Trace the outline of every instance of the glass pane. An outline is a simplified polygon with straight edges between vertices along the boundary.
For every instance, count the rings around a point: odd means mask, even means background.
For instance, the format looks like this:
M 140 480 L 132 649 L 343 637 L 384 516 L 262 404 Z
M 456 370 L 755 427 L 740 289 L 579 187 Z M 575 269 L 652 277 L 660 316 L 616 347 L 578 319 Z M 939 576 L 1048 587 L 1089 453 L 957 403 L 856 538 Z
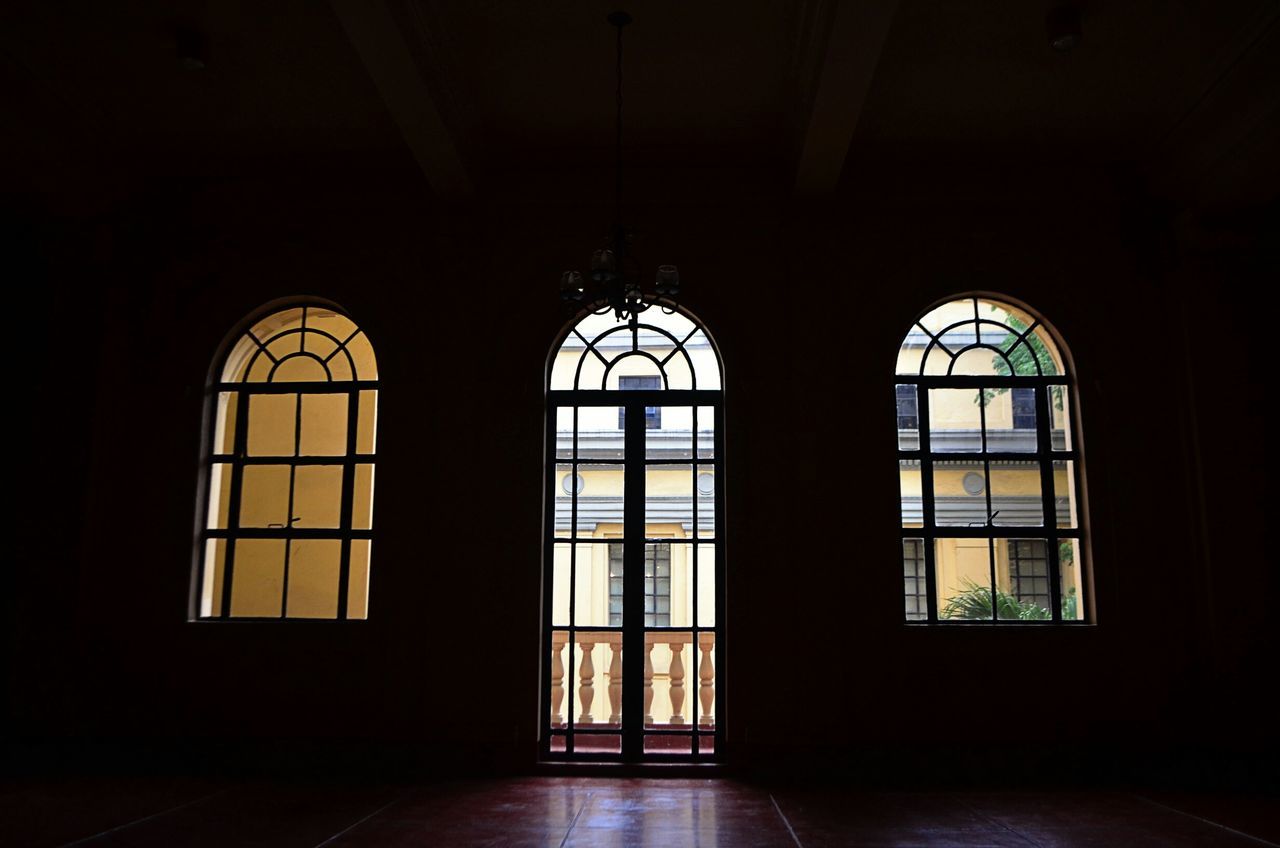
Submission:
M 992 620 L 991 570 L 990 545 L 987 539 L 940 538 L 935 541 L 935 569 L 939 618 L 957 620 Z
M 1075 528 L 1079 526 L 1076 490 L 1076 470 L 1074 461 L 1059 461 L 1053 463 L 1054 473 L 1054 501 L 1057 526 L 1063 528 Z
M 341 517 L 343 466 L 298 466 L 295 471 L 292 526 L 301 529 L 336 528 L 340 526 Z
M 572 459 L 573 452 L 574 419 L 575 407 L 557 407 L 555 413 L 555 447 L 557 459 Z
M 277 364 L 271 377 L 271 382 L 327 382 L 330 378 L 324 364 L 312 356 L 297 354 L 283 359 Z
M 277 361 L 284 360 L 292 354 L 300 353 L 301 347 L 301 333 L 287 330 L 283 330 L 269 340 L 265 342 L 265 347 Z
M 599 390 L 605 388 L 605 382 L 606 362 L 602 360 L 595 350 L 587 350 L 577 363 L 576 383 L 574 388 L 586 390 Z
M 357 464 L 354 470 L 355 477 L 354 482 L 352 504 L 352 528 L 359 530 L 367 530 L 372 528 L 372 512 L 375 468 L 373 464 Z
M 716 501 L 714 465 L 698 465 L 695 483 L 697 494 L 697 537 L 705 539 L 714 538 L 716 533 Z
M 693 408 L 678 406 L 660 406 L 645 408 L 646 424 L 646 457 L 654 459 L 687 459 L 693 457 Z
M 902 527 L 918 527 L 923 525 L 923 516 L 921 490 L 920 460 L 902 460 L 900 464 L 900 508 Z
M 349 399 L 348 394 L 302 394 L 301 399 L 301 431 L 299 441 L 299 456 L 344 456 L 347 452 L 347 426 Z
M 623 518 L 625 474 L 623 465 L 613 464 L 579 464 L 578 473 L 583 478 L 581 493 L 578 497 L 577 522 L 577 535 L 587 537 L 612 535 L 621 536 Z M 560 500 L 558 496 L 557 501 L 557 529 L 561 520 Z M 565 529 L 569 526 L 570 516 L 566 510 L 563 515 Z M 563 488 L 558 488 L 557 495 L 564 496 Z
M 1051 441 L 1053 450 L 1070 450 L 1072 446 L 1070 427 L 1069 391 L 1066 386 L 1049 386 L 1049 394 L 1051 421 Z
M 692 727 L 693 714 L 697 707 L 690 698 L 690 694 L 696 695 L 697 661 L 693 647 L 693 633 L 686 632 L 646 632 L 645 637 L 645 649 L 648 654 L 645 668 L 652 697 L 646 692 L 646 700 L 649 704 L 649 711 L 643 719 L 646 726 Z M 651 679 L 648 672 L 651 666 L 652 672 Z
M 1003 373 L 1008 368 L 1001 368 L 1004 364 L 1004 358 L 998 354 L 984 348 L 970 348 L 956 356 L 950 366 L 950 374 L 954 376 L 986 376 Z M 948 342 L 957 341 L 968 342 L 971 331 L 960 333 L 950 333 L 944 341 Z M 964 335 L 963 339 L 952 338 L 957 335 Z
M 338 348 L 330 357 L 326 363 L 330 371 L 332 380 L 336 382 L 347 382 L 355 379 L 354 363 L 350 353 L 344 348 Z
M 716 548 L 714 544 L 698 544 L 696 548 L 697 560 L 697 627 L 714 627 L 716 622 Z
M 280 617 L 282 610 L 282 599 L 285 551 L 285 539 L 238 539 L 234 545 L 234 560 L 231 593 L 231 615 L 238 617 Z
M 372 346 L 364 333 L 360 332 L 347 342 L 346 347 L 355 366 L 355 379 L 362 380 L 377 380 L 376 360 Z
M 209 496 L 207 520 L 206 527 L 213 529 L 224 529 L 228 527 L 230 499 L 232 484 L 233 467 L 229 464 L 213 464 L 209 470 Z
M 565 701 L 566 687 L 574 686 L 574 670 L 569 666 L 567 652 L 568 642 L 570 635 L 568 631 L 554 630 L 551 634 L 550 673 L 551 679 L 549 720 L 552 727 L 564 727 L 567 723 L 565 712 Z
M 623 457 L 624 437 L 620 424 L 623 418 L 617 406 L 584 406 L 578 408 L 578 447 L 580 459 L 619 459 Z
M 903 539 L 903 562 L 905 619 L 910 620 L 926 620 L 928 615 L 926 565 L 923 539 Z
M 336 618 L 338 611 L 338 597 L 342 541 L 335 539 L 306 539 L 291 541 L 288 574 L 288 591 L 286 616 L 296 618 Z
M 302 347 L 303 352 L 314 356 L 323 361 L 330 357 L 338 348 L 339 341 L 324 333 L 316 331 L 314 327 L 310 327 L 312 315 L 308 315 L 308 330 L 303 334 Z
M 895 386 L 897 425 L 899 450 L 919 450 L 919 415 L 917 389 L 915 385 L 905 384 Z
M 1085 613 L 1082 559 L 1079 540 L 1075 539 L 1058 540 L 1059 569 L 1061 577 L 1060 588 L 1062 619 L 1066 621 L 1085 621 Z
M 985 469 L 982 462 L 939 462 L 933 464 L 933 485 L 935 520 L 936 526 L 984 527 L 987 523 L 987 508 Z
M 996 603 L 999 620 L 1042 621 L 1052 619 L 1047 542 L 1043 539 L 996 539 L 997 584 Z
M 249 528 L 282 528 L 287 526 L 291 471 L 288 465 L 247 465 L 242 468 L 242 481 L 239 526 Z
M 1038 446 L 1037 417 L 1040 402 L 1035 387 L 1016 387 L 1011 389 L 986 389 L 985 413 L 986 423 L 986 449 L 991 452 L 1035 452 Z
M 355 323 L 345 316 L 332 310 L 321 307 L 312 306 L 307 308 L 307 329 L 321 333 L 326 334 L 332 338 L 331 344 L 345 342 L 357 329 Z M 309 338 L 307 345 L 310 350 L 312 342 Z
M 247 374 L 245 379 L 249 382 L 266 382 L 273 367 L 274 363 L 264 350 L 259 349 L 252 356 L 249 362 Z
M 579 726 L 618 726 L 622 721 L 622 634 L 615 631 L 578 631 L 574 647 L 574 723 Z
M 623 546 L 620 540 L 621 532 L 620 525 L 615 536 L 620 541 L 614 542 L 603 541 L 588 543 L 578 543 L 575 547 L 575 583 L 573 597 L 573 611 L 574 623 L 578 626 L 618 627 L 622 625 L 622 605 L 623 593 L 622 576 Z
M 215 415 L 215 434 L 212 448 L 212 452 L 216 454 L 232 454 L 235 449 L 235 439 L 236 421 L 238 410 L 239 392 L 220 392 L 217 398 L 217 407 Z
M 1020 464 L 994 462 L 990 463 L 989 480 L 991 495 L 992 524 L 996 526 L 1043 526 L 1044 520 L 1040 473 L 1040 467 L 1034 463 Z
M 714 407 L 703 406 L 697 408 L 697 450 L 699 458 L 714 458 L 716 417 Z
M 207 539 L 205 546 L 199 616 L 206 617 L 220 615 L 223 589 L 223 582 L 227 541 L 223 539 Z
M 666 385 L 669 390 L 686 390 L 694 388 L 694 376 L 691 363 L 691 356 L 686 352 L 677 352 L 665 362 L 663 367 L 666 375 Z
M 659 542 L 646 544 L 644 571 L 645 611 L 645 627 L 691 626 L 693 611 L 693 546 L 689 544 Z
M 685 349 L 688 353 L 693 364 L 696 388 L 700 390 L 717 390 L 721 388 L 721 378 L 718 360 L 715 352 L 704 332 L 699 329 L 685 344 Z
M 894 372 L 899 375 L 916 375 L 920 373 L 925 349 L 929 341 L 928 335 L 918 326 L 913 324 L 901 344 Z
M 300 327 L 303 319 L 303 307 L 295 307 L 278 311 L 264 317 L 251 327 L 249 332 L 263 343 L 267 343 L 281 333 L 291 329 Z
M 553 544 L 552 576 L 552 600 L 551 623 L 555 626 L 564 626 L 570 623 L 569 599 L 571 580 L 570 574 L 571 568 L 572 546 L 568 544 Z
M 981 426 L 981 393 L 973 389 L 929 389 L 930 449 L 934 452 L 976 452 L 982 450 Z
M 269 394 L 257 394 L 249 396 L 249 405 L 247 441 L 247 452 L 249 456 L 293 456 L 295 452 L 295 429 L 297 396 L 292 394 L 273 395 Z
M 645 470 L 645 536 L 650 537 L 664 537 L 681 538 L 692 535 L 694 478 L 692 465 L 648 465 Z
M 350 544 L 350 560 L 348 582 L 347 619 L 366 619 L 368 615 L 368 602 L 371 548 L 371 540 L 363 539 L 353 539 Z
M 367 454 L 374 454 L 376 450 L 377 390 L 364 390 L 359 393 L 358 410 L 358 422 L 356 448 L 356 453 Z

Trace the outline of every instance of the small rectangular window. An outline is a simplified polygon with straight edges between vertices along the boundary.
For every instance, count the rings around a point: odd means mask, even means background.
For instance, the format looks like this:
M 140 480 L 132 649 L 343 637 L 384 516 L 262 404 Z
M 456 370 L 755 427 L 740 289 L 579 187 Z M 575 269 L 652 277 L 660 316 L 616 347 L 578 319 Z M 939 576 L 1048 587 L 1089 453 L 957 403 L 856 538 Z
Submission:
M 618 388 L 622 390 L 661 390 L 661 376 L 620 376 Z M 645 406 L 645 423 L 646 429 L 661 429 L 661 407 L 655 406 Z M 625 407 L 619 407 L 618 429 L 625 430 Z
M 896 385 L 897 418 L 897 430 L 919 430 L 918 403 L 915 385 Z
M 1013 388 L 1011 392 L 1012 398 L 1013 429 L 1036 429 L 1035 388 Z

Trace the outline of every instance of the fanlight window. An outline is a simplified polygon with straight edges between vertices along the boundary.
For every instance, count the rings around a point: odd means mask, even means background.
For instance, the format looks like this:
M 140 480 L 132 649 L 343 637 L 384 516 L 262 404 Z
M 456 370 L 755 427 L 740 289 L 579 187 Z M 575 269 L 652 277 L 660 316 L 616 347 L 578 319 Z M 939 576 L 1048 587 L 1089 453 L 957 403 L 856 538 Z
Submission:
M 980 297 L 967 297 L 942 304 L 918 319 L 903 341 L 898 355 L 896 387 L 905 613 L 907 621 L 1078 622 L 1086 619 L 1084 533 L 1080 522 L 1081 462 L 1075 425 L 1074 380 L 1051 332 L 1039 319 L 1013 305 Z
M 669 390 L 717 390 L 721 388 L 719 360 L 704 331 L 684 314 L 653 307 L 634 323 L 617 320 L 611 312 L 589 315 L 578 323 L 564 341 L 553 363 L 549 386 L 553 390 L 589 390 L 638 388 L 643 385 L 639 379 L 628 385 L 633 378 L 649 377 L 659 382 L 652 387 Z
M 369 340 L 350 318 L 332 306 L 306 305 L 273 312 L 255 323 L 232 345 L 223 362 L 212 398 L 211 444 L 207 454 L 207 491 L 197 578 L 197 616 L 202 619 L 363 618 L 367 617 L 378 381 L 375 355 Z

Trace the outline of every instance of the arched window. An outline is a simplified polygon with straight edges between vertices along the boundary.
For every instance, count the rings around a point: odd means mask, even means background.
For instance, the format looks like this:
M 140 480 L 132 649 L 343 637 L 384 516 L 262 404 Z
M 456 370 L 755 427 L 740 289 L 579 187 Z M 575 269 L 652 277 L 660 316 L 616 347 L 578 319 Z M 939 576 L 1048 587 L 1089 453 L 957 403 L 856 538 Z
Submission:
M 918 319 L 903 340 L 897 360 L 896 394 L 906 620 L 929 622 L 1082 622 L 1086 618 L 1084 539 L 1080 517 L 1081 467 L 1073 375 L 1055 337 L 1044 322 L 1015 305 L 980 296 L 966 296 L 937 306 Z
M 715 672 L 723 619 L 723 400 L 720 359 L 706 332 L 688 315 L 656 305 L 629 321 L 618 321 L 612 313 L 586 315 L 572 327 L 551 356 L 548 385 L 543 618 L 544 658 L 541 715 L 541 752 L 544 759 L 712 759 L 723 747 Z
M 346 314 L 331 305 L 310 303 L 272 312 L 257 320 L 227 347 L 224 358 L 215 366 L 216 382 L 211 386 L 204 504 L 194 612 L 199 619 L 364 619 L 367 615 L 378 381 L 374 351 L 366 336 Z

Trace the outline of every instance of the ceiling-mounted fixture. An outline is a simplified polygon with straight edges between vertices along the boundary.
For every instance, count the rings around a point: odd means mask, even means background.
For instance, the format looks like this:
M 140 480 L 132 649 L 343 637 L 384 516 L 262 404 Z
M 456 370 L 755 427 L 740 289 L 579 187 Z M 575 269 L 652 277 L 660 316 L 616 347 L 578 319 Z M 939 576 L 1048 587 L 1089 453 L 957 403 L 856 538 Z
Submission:
M 1059 52 L 1066 52 L 1077 46 L 1081 41 L 1083 36 L 1079 12 L 1074 6 L 1065 5 L 1053 9 L 1047 14 L 1046 25 L 1050 45 Z
M 629 253 L 630 236 L 621 223 L 622 195 L 622 90 L 622 44 L 623 28 L 633 20 L 627 12 L 617 11 L 608 15 L 607 20 L 616 30 L 616 69 L 617 77 L 616 100 L 615 165 L 615 218 L 613 228 L 603 247 L 592 252 L 589 272 L 585 275 L 578 271 L 567 271 L 562 274 L 560 288 L 562 299 L 569 302 L 580 301 L 614 311 L 619 321 L 633 321 L 641 313 L 652 307 L 660 299 L 666 300 L 669 307 L 679 290 L 679 278 L 676 265 L 658 265 L 652 293 L 646 292 L 640 281 L 638 266 Z

